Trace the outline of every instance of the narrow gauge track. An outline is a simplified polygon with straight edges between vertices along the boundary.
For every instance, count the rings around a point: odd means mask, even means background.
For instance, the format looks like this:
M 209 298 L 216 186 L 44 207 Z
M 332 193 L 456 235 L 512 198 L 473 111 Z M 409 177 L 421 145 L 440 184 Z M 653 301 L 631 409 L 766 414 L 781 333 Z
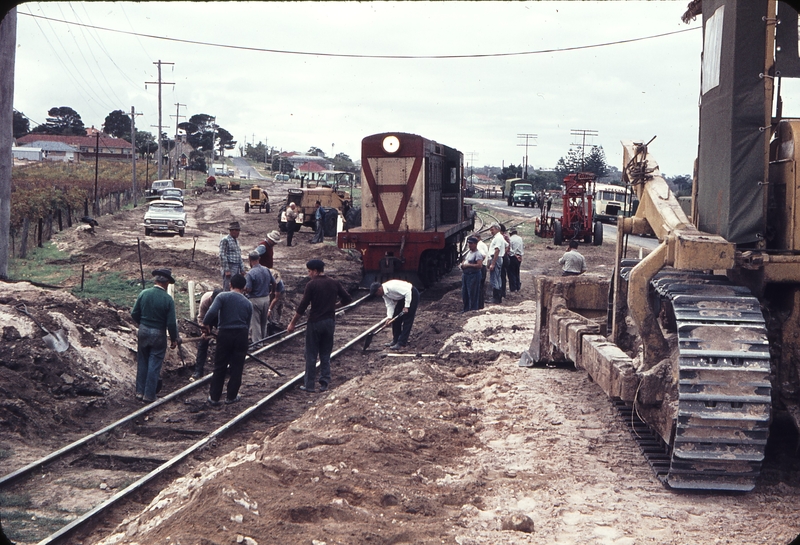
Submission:
M 296 390 L 304 375 L 303 351 L 305 327 L 301 327 L 291 334 L 284 334 L 250 353 L 270 366 L 262 365 L 250 358 L 246 361 L 241 390 L 242 402 L 213 408 L 206 403 L 210 373 L 201 379 L 169 393 L 125 417 L 0 478 L 0 492 L 6 498 L 29 498 L 31 507 L 25 509 L 26 535 L 17 537 L 19 544 L 36 543 L 40 545 L 69 542 L 65 539 L 105 512 L 129 499 L 136 503 L 139 497 L 151 497 L 142 489 L 157 479 L 174 477 L 172 470 L 192 457 L 202 457 L 204 451 L 213 448 L 220 436 L 233 429 L 241 430 L 246 421 L 259 421 L 268 426 L 294 420 L 321 394 L 309 394 Z M 351 364 L 347 370 L 341 369 L 336 358 L 356 345 L 356 354 L 362 353 L 360 340 L 379 327 L 386 312 L 381 298 L 371 300 L 366 295 L 339 310 L 332 366 L 333 387 L 354 375 L 363 372 L 363 357 L 345 358 Z

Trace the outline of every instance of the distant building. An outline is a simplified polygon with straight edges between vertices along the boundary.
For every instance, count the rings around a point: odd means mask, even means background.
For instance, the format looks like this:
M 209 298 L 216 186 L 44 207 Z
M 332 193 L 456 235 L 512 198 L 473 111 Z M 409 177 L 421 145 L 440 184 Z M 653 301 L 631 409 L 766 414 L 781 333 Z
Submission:
M 17 139 L 18 145 L 46 142 L 59 142 L 71 146 L 85 158 L 87 155 L 96 156 L 106 159 L 131 160 L 133 149 L 133 145 L 125 140 L 101 133 L 99 139 L 95 136 L 74 136 L 52 135 L 37 133 L 30 133 Z
M 80 162 L 80 153 L 75 146 L 56 141 L 39 140 L 27 144 L 23 144 L 22 148 L 29 147 L 36 149 L 42 150 L 42 159 L 50 161 Z
M 41 161 L 43 157 L 43 152 L 41 148 L 30 146 L 26 146 L 22 147 L 12 146 L 12 155 L 14 160 L 33 161 Z

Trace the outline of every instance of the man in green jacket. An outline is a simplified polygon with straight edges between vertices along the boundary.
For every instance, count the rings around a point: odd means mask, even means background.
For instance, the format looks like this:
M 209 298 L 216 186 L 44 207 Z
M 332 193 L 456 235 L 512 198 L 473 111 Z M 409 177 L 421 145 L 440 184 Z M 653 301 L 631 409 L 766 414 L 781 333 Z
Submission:
M 137 370 L 135 398 L 148 403 L 155 400 L 161 370 L 167 347 L 167 331 L 171 341 L 170 349 L 177 348 L 179 341 L 174 300 L 167 292 L 167 285 L 176 283 L 169 269 L 159 269 L 152 271 L 155 285 L 142 291 L 137 298 L 131 313 L 132 318 L 138 326 Z

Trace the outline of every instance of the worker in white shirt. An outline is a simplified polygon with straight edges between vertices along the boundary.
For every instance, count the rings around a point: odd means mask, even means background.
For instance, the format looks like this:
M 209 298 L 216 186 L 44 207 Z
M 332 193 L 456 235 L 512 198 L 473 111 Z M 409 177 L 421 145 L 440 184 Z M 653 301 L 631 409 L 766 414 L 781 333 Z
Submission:
M 401 280 L 390 280 L 383 283 L 375 282 L 370 285 L 370 296 L 378 295 L 383 297 L 387 311 L 386 323 L 393 319 L 392 326 L 393 339 L 388 348 L 394 350 L 401 349 L 406 346 L 410 335 L 419 301 L 419 291 L 411 283 Z

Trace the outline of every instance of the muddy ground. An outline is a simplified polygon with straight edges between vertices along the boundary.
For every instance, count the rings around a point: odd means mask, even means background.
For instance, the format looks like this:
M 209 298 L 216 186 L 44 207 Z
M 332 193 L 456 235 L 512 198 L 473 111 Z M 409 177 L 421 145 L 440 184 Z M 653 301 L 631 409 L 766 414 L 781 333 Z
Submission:
M 747 494 L 691 494 L 669 491 L 656 479 L 602 391 L 581 371 L 547 367 L 520 368 L 517 359 L 530 343 L 533 275 L 558 273 L 557 259 L 564 250 L 526 239 L 521 292 L 483 310 L 462 316 L 458 272 L 452 272 L 420 307 L 412 334 L 412 351 L 392 364 L 313 396 L 310 409 L 300 420 L 243 437 L 231 434 L 224 441 L 230 452 L 209 462 L 197 462 L 191 471 L 167 486 L 142 512 L 130 515 L 111 535 L 86 538 L 82 544 L 170 544 L 197 545 L 248 544 L 551 543 L 646 544 L 787 543 L 800 533 L 800 492 L 796 452 L 779 449 L 755 491 Z M 135 328 L 126 309 L 100 301 L 80 301 L 65 292 L 7 283 L 0 295 L 0 449 L 3 474 L 95 428 L 100 417 L 111 418 L 137 407 L 131 393 L 135 370 Z M 208 288 L 219 284 L 217 247 L 231 220 L 241 221 L 241 249 L 248 252 L 277 225 L 276 214 L 244 213 L 244 193 L 223 195 L 208 193 L 188 198 L 189 223 L 185 237 L 143 237 L 143 207 L 102 219 L 94 235 L 80 228 L 60 232 L 55 242 L 91 270 L 113 270 L 139 277 L 138 237 L 145 274 L 157 267 L 172 267 L 180 302 L 190 279 Z M 276 245 L 275 263 L 288 287 L 289 317 L 305 283 L 305 262 L 313 256 L 325 259 L 329 274 L 354 289 L 359 279 L 359 263 L 331 243 L 309 245 L 310 231 L 296 235 L 297 246 Z M 72 347 L 62 354 L 46 349 L 39 328 L 13 308 L 21 301 L 50 330 L 65 329 Z M 608 244 L 600 247 L 581 246 L 592 274 L 609 276 L 614 248 Z M 181 364 L 171 351 L 164 372 Z M 270 187 L 271 198 L 278 201 L 283 187 Z

